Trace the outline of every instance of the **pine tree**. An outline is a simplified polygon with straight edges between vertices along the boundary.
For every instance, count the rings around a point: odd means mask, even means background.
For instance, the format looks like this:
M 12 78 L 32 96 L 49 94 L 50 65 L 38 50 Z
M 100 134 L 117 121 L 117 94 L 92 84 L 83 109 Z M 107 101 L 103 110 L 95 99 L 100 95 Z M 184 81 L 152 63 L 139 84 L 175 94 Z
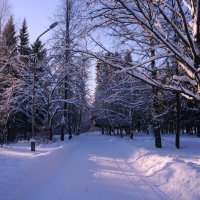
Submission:
M 13 16 L 11 16 L 8 21 L 6 25 L 4 30 L 3 31 L 3 38 L 4 40 L 6 45 L 10 51 L 16 48 L 17 40 L 14 21 L 13 18 Z
M 22 63 L 20 57 L 16 56 L 17 52 L 17 40 L 14 21 L 12 16 L 11 16 L 8 21 L 2 33 L 1 54 L 5 55 L 4 56 L 4 68 L 1 72 L 1 80 L 0 78 L 1 91 L 2 93 L 0 98 L 2 102 L 0 106 L 2 106 L 1 109 L 1 113 L 2 119 L 4 114 L 4 116 L 6 120 L 4 121 L 3 126 L 6 133 L 6 138 L 8 141 L 12 141 L 15 139 L 16 133 L 17 127 L 18 129 L 21 124 L 23 118 L 24 119 L 21 111 L 18 110 L 22 110 L 20 106 L 19 105 L 21 100 L 22 100 L 21 96 L 18 96 L 19 89 L 23 88 L 20 86 L 22 76 L 23 68 L 24 67 Z M 9 109 L 5 110 L 3 109 L 4 105 L 6 101 L 9 105 Z M 9 94 L 9 97 L 6 95 Z M 8 92 L 11 91 L 10 93 Z
M 34 124 L 35 122 L 35 128 L 37 132 L 37 127 L 42 127 L 45 119 L 45 113 L 46 105 L 44 99 L 45 98 L 44 91 L 44 85 L 46 73 L 45 68 L 47 66 L 46 57 L 46 48 L 45 50 L 44 45 L 40 40 L 36 40 L 31 46 L 31 54 L 35 55 L 34 56 L 32 62 L 31 68 L 32 72 L 32 84 L 34 85 L 35 95 L 34 111 L 35 115 Z M 42 97 L 41 95 L 42 93 Z
M 45 58 L 46 54 L 46 49 L 44 48 L 44 44 L 41 44 L 43 43 L 39 40 L 35 41 L 31 46 L 31 52 L 35 54 L 36 54 L 36 58 L 40 61 L 41 61 Z
M 21 30 L 20 28 L 20 33 L 19 37 L 20 41 L 19 47 L 19 51 L 21 55 L 29 55 L 30 50 L 29 45 L 29 37 L 27 25 L 26 19 L 24 19 L 22 26 Z
M 36 41 L 36 42 L 31 45 L 31 53 L 34 54 L 35 54 L 35 61 L 32 62 L 35 62 L 36 67 L 35 71 L 36 69 L 36 81 L 41 78 L 38 78 L 44 75 L 42 75 L 44 72 L 44 64 L 46 56 L 46 49 L 44 48 L 44 44 L 39 40 Z

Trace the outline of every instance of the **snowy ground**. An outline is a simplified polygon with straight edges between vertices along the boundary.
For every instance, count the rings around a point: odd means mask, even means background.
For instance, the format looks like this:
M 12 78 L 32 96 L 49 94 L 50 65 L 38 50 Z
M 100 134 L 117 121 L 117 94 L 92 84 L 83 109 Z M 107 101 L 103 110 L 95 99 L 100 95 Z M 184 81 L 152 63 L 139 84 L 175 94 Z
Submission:
M 152 137 L 137 137 L 133 140 L 107 136 L 103 136 L 98 133 L 88 133 L 74 138 L 70 141 L 60 142 L 37 146 L 35 152 L 30 152 L 30 145 L 26 142 L 22 142 L 12 145 L 0 149 L 0 200 L 93 200 L 152 200 L 163 200 L 167 199 L 188 200 L 200 200 L 200 138 L 182 138 L 182 149 L 178 150 L 174 146 L 174 142 L 172 137 L 166 137 L 163 139 L 164 149 L 155 149 L 153 145 L 154 142 Z

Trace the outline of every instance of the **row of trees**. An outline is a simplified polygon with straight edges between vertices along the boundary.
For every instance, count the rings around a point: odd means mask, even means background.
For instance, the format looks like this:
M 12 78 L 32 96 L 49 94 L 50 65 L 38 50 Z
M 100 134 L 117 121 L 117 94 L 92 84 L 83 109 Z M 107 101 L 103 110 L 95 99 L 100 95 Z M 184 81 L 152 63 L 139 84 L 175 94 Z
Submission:
M 130 77 L 125 73 L 118 73 L 115 69 L 103 62 L 99 61 L 96 66 L 97 70 L 97 86 L 95 96 L 95 101 L 94 105 L 93 118 L 97 126 L 101 127 L 103 134 L 106 130 L 110 134 L 115 132 L 123 137 L 123 130 L 133 138 L 133 133 L 132 131 L 134 127 L 141 130 L 145 130 L 145 122 L 148 122 L 149 118 L 148 116 L 150 111 L 151 103 L 147 98 L 150 94 L 151 88 L 146 84 L 135 78 Z M 118 58 L 122 59 L 126 62 L 132 62 L 132 60 L 130 52 L 125 52 L 125 56 L 117 54 L 113 55 L 109 54 L 105 55 L 106 60 L 107 59 L 114 56 L 116 57 L 115 61 L 116 63 Z
M 162 147 L 160 131 L 164 129 L 166 130 L 171 129 L 176 131 L 176 147 L 180 148 L 180 133 L 181 129 L 188 132 L 190 131 L 199 132 L 199 87 L 200 83 L 199 79 L 200 75 L 199 69 L 200 65 L 200 14 L 200 0 L 186 0 L 182 1 L 176 0 L 169 0 L 151 1 L 147 0 L 143 1 L 137 0 L 133 1 L 125 0 L 108 1 L 100 0 L 94 1 L 90 0 L 91 16 L 95 30 L 102 30 L 108 33 L 109 37 L 115 37 L 115 46 L 123 52 L 123 49 L 128 49 L 131 55 L 133 55 L 133 60 L 126 61 L 124 56 L 117 56 L 111 53 L 108 48 L 96 41 L 105 51 L 109 52 L 109 57 L 104 54 L 98 54 L 90 53 L 105 65 L 110 66 L 115 69 L 120 76 L 129 75 L 129 78 L 122 78 L 122 82 L 131 77 L 133 77 L 131 82 L 134 83 L 136 78 L 142 81 L 141 88 L 146 87 L 146 84 L 151 85 L 150 89 L 145 89 L 145 92 L 141 91 L 139 96 L 143 98 L 139 112 L 140 115 L 146 107 L 143 105 L 148 105 L 148 109 L 147 115 L 143 115 L 152 126 L 155 136 L 155 143 L 156 147 Z M 116 90 L 109 93 L 110 96 L 118 98 Z M 135 93 L 134 88 L 129 92 L 130 98 Z M 107 100 L 105 100 L 103 106 L 107 108 Z M 124 111 L 121 105 L 120 110 L 120 115 Z M 137 103 L 137 98 L 131 102 L 131 103 Z M 138 117 L 134 116 L 136 120 L 131 126 L 137 121 Z M 131 114 L 132 106 L 128 109 Z M 105 118 L 111 114 L 106 113 Z M 190 100 L 182 99 L 183 96 Z M 113 107 L 113 102 L 108 105 Z M 125 107 L 130 105 L 125 102 Z M 96 97 L 98 97 L 98 86 Z M 133 110 L 138 108 L 137 104 Z M 121 80 L 115 83 L 120 84 Z M 126 86 L 130 89 L 133 87 Z M 109 122 L 111 127 L 114 126 Z
M 97 84 L 95 96 L 93 115 L 93 120 L 95 121 L 95 125 L 102 128 L 102 133 L 117 134 L 123 136 L 124 131 L 133 139 L 133 132 L 141 132 L 152 133 L 152 124 L 154 119 L 156 119 L 160 126 L 160 131 L 163 133 L 175 133 L 176 131 L 177 120 L 180 120 L 179 129 L 181 133 L 194 134 L 200 136 L 199 106 L 196 101 L 192 101 L 185 98 L 180 98 L 178 102 L 177 102 L 177 96 L 175 92 L 158 89 L 156 89 L 148 84 L 136 78 L 132 77 L 125 73 L 121 73 L 109 65 L 101 61 L 98 61 L 96 66 L 97 70 L 97 76 L 96 80 Z M 125 60 L 124 63 L 132 63 L 131 52 L 125 52 L 123 56 L 115 53 L 115 55 L 107 54 L 105 55 L 105 59 L 115 56 L 116 57 L 115 61 L 116 63 L 118 58 Z M 177 108 L 177 104 L 178 103 L 178 110 Z M 179 114 L 179 118 L 177 118 Z
M 16 132 L 23 131 L 27 133 L 30 128 L 31 108 L 32 92 L 32 79 L 34 60 L 37 59 L 38 63 L 38 69 L 37 78 L 41 80 L 38 83 L 38 87 L 44 75 L 43 62 L 45 59 L 46 51 L 40 41 L 29 46 L 29 40 L 28 36 L 26 20 L 24 20 L 21 28 L 19 32 L 19 37 L 16 33 L 14 21 L 12 16 L 10 16 L 7 21 L 4 27 L 2 27 L 2 32 L 0 36 L 1 50 L 0 49 L 1 54 L 0 59 L 1 59 L 0 80 L 0 107 L 1 117 L 0 121 L 1 131 L 1 140 L 14 140 L 15 138 Z M 39 118 L 44 116 L 41 110 L 38 114 Z M 43 101 L 41 98 L 40 104 L 43 105 Z M 36 57 L 31 57 L 31 55 L 36 55 Z
M 64 134 L 68 132 L 70 140 L 73 133 L 77 134 L 82 130 L 87 129 L 89 125 L 89 118 L 86 111 L 88 110 L 87 95 L 88 97 L 87 81 L 89 61 L 85 56 L 80 53 L 72 53 L 66 48 L 78 44 L 82 36 L 81 33 L 75 25 L 77 15 L 74 15 L 80 7 L 76 4 L 69 0 L 64 2 L 56 17 L 55 17 L 59 24 L 49 44 L 50 49 L 47 51 L 41 41 L 37 39 L 34 44 L 30 44 L 28 30 L 26 20 L 24 20 L 18 36 L 16 32 L 14 20 L 12 16 L 8 18 L 6 24 L 1 26 L 0 41 L 1 43 L 0 56 L 0 136 L 1 142 L 12 141 L 20 137 L 26 138 L 35 137 L 44 137 L 51 140 L 53 139 L 53 132 L 57 132 L 61 133 L 61 140 L 64 140 Z M 35 135 L 30 134 L 35 130 Z M 7 2 L 2 0 L 5 4 Z

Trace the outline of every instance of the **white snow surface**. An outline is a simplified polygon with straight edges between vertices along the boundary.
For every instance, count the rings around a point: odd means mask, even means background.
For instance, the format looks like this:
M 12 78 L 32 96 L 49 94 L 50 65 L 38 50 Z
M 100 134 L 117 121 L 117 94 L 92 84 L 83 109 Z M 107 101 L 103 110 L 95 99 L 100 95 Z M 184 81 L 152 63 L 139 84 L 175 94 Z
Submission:
M 182 148 L 178 150 L 174 147 L 174 136 L 163 137 L 163 149 L 154 149 L 154 138 L 150 136 L 136 136 L 134 140 L 126 138 L 122 139 L 114 136 L 106 136 L 96 132 L 83 134 L 75 137 L 70 141 L 67 140 L 63 142 L 58 141 L 54 143 L 38 145 L 35 152 L 30 152 L 30 143 L 26 142 L 21 142 L 0 148 L 0 200 L 85 200 L 152 200 L 164 200 L 168 199 L 187 200 L 200 200 L 200 138 L 182 137 L 181 140 Z

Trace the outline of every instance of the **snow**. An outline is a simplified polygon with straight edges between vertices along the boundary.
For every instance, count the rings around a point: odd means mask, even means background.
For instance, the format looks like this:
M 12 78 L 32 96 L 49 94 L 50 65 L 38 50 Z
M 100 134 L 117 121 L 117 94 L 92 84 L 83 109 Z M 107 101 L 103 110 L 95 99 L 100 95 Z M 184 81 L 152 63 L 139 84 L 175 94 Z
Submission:
M 182 149 L 177 150 L 174 146 L 174 136 L 163 136 L 163 149 L 154 149 L 154 140 L 152 136 L 136 136 L 134 140 L 112 136 L 105 136 L 97 133 L 87 133 L 73 138 L 73 140 L 62 142 L 58 141 L 54 143 L 37 145 L 35 153 L 30 151 L 30 143 L 26 142 L 21 142 L 0 148 L 0 200 L 14 200 L 18 199 L 23 200 L 55 200 L 63 200 L 67 199 L 72 200 L 106 200 L 110 199 L 121 200 L 125 199 L 130 200 L 135 199 L 139 200 L 152 199 L 168 199 L 195 200 L 200 199 L 200 153 L 199 149 L 200 143 L 200 138 L 184 137 L 181 138 Z
M 135 161 L 135 167 L 140 169 L 146 177 L 149 177 L 152 182 L 163 191 L 164 191 L 169 195 L 170 199 L 200 199 L 200 157 L 199 146 L 200 142 L 199 138 L 183 138 L 181 142 L 182 144 L 182 149 L 178 150 L 174 148 L 174 139 L 169 137 L 169 138 L 165 137 L 163 141 L 165 145 L 164 149 L 157 150 L 148 145 L 144 148 L 145 147 L 141 148 L 142 145 L 139 145 L 140 149 L 137 153 L 133 154 L 129 161 Z M 146 142 L 149 142 L 149 144 L 153 144 L 153 139 L 151 140 L 146 139 Z

